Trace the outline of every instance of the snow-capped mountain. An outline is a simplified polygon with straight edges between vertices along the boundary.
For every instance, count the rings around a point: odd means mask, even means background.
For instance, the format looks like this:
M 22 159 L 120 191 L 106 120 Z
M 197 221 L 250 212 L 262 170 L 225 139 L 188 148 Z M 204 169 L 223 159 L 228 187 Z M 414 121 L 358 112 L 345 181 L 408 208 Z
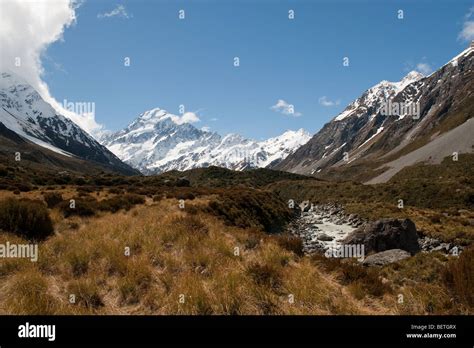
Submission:
M 46 103 L 35 89 L 14 73 L 10 72 L 0 72 L 0 123 L 23 138 L 29 141 L 67 157 L 74 157 L 94 162 L 119 172 L 127 174 L 136 173 L 133 169 L 123 163 L 113 154 L 69 119 L 57 113 L 50 104 Z
M 104 136 L 101 140 L 102 144 L 124 161 L 147 175 L 172 170 L 186 170 L 199 167 L 218 166 L 236 170 L 258 167 L 265 167 L 271 164 L 276 164 L 310 139 L 310 135 L 302 129 L 295 131 L 288 131 L 277 137 L 261 142 L 247 139 L 237 134 L 230 134 L 223 136 L 216 133 L 198 129 L 189 123 L 179 122 L 180 118 L 161 109 L 157 108 L 145 112 L 123 130 Z
M 415 71 L 411 72 L 398 82 L 382 81 L 366 91 L 358 98 L 349 104 L 342 112 L 329 122 L 304 145 L 279 163 L 275 168 L 302 174 L 329 174 L 333 177 L 362 179 L 381 173 L 394 166 L 390 173 L 372 182 L 386 181 L 400 169 L 417 161 L 429 161 L 436 163 L 453 152 L 472 152 L 473 138 L 468 129 L 463 130 L 468 136 L 456 136 L 448 133 L 458 127 L 471 127 L 472 122 L 467 121 L 473 115 L 474 49 L 472 45 L 439 69 L 426 77 Z M 397 163 L 389 162 L 401 158 Z M 373 173 L 368 175 L 373 168 Z
M 351 116 L 357 116 L 359 117 L 367 113 L 371 114 L 373 117 L 377 114 L 385 101 L 391 99 L 410 84 L 423 78 L 423 74 L 416 71 L 410 71 L 400 82 L 392 82 L 384 80 L 369 89 L 359 98 L 348 105 L 344 111 L 337 116 L 334 120 L 339 121 Z

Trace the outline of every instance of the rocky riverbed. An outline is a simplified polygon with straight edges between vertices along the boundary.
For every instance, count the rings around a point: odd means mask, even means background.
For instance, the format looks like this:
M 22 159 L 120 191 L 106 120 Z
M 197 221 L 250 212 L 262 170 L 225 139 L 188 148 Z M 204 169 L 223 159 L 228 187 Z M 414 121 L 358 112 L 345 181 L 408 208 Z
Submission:
M 333 203 L 320 205 L 314 205 L 306 201 L 300 204 L 296 207 L 300 212 L 300 216 L 288 226 L 288 232 L 293 235 L 301 238 L 303 245 L 303 251 L 307 254 L 320 253 L 324 253 L 330 248 L 334 249 L 342 245 L 344 240 L 355 231 L 359 231 L 366 226 L 370 229 L 371 225 L 376 225 L 378 229 L 385 229 L 385 233 L 388 239 L 391 232 L 390 228 L 391 221 L 382 219 L 374 222 L 370 222 L 354 214 L 346 214 L 342 205 Z M 415 236 L 412 242 L 416 247 L 416 251 L 427 252 L 438 251 L 453 255 L 462 252 L 463 248 L 454 244 L 443 242 L 434 238 L 424 236 L 418 237 L 414 224 L 410 222 L 413 225 L 412 232 Z M 384 250 L 398 250 L 400 249 L 407 250 L 414 254 L 413 250 L 404 245 L 398 245 Z
M 353 214 L 349 215 L 345 214 L 342 206 L 336 204 L 312 205 L 307 202 L 303 202 L 300 206 L 301 212 L 301 216 L 292 223 L 287 229 L 291 234 L 301 238 L 303 243 L 303 249 L 305 253 L 310 254 L 317 252 L 324 253 L 327 249 L 340 245 L 342 240 L 346 238 L 349 234 L 364 223 L 364 220 Z

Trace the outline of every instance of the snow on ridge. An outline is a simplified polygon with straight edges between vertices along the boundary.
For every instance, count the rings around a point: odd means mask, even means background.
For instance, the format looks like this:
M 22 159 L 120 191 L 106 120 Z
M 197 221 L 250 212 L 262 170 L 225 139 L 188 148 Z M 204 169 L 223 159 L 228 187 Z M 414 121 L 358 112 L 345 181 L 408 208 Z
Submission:
M 280 161 L 309 140 L 312 136 L 302 129 L 295 131 L 289 130 L 278 136 L 260 142 L 246 138 L 239 134 L 232 133 L 222 136 L 215 132 L 209 132 L 201 130 L 189 123 L 174 122 L 172 115 L 161 109 L 157 108 L 144 112 L 125 129 L 115 133 L 103 140 L 103 145 L 124 161 L 145 173 L 160 172 L 176 169 L 182 170 L 213 165 L 239 170 L 250 167 L 265 167 L 272 163 Z
M 379 100 L 382 95 L 384 99 L 389 99 L 390 96 L 395 96 L 403 90 L 409 85 L 423 78 L 424 75 L 416 71 L 411 71 L 398 82 L 392 82 L 385 80 L 383 80 L 365 91 L 363 95 L 350 103 L 346 108 L 346 109 L 333 119 L 333 121 L 340 121 L 350 116 L 361 107 L 366 108 Z
M 474 51 L 474 48 L 471 46 L 470 46 L 467 48 L 459 54 L 457 55 L 445 64 L 444 63 L 443 67 L 449 64 L 457 64 L 458 60 L 466 56 Z
M 376 132 L 361 144 L 358 148 L 359 148 L 365 145 L 366 144 L 380 133 L 383 131 L 384 127 L 385 126 L 382 126 L 378 128 Z

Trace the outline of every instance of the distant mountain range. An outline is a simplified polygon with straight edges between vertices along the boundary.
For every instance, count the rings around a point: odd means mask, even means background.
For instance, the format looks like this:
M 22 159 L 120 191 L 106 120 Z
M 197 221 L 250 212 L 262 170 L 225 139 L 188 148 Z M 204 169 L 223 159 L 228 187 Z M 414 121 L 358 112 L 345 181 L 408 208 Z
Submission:
M 416 72 L 411 72 L 399 82 L 382 81 L 365 92 L 358 98 L 348 105 L 344 111 L 329 122 L 304 145 L 272 168 L 302 174 L 343 179 L 355 179 L 372 183 L 385 182 L 404 167 L 418 162 L 439 163 L 445 157 L 455 153 L 472 152 L 474 144 L 474 123 L 471 118 L 474 114 L 474 92 L 473 88 L 474 58 L 474 50 L 472 45 L 432 74 L 425 77 Z
M 312 137 L 305 130 L 287 131 L 279 136 L 263 141 L 247 139 L 237 134 L 222 135 L 197 128 L 191 124 L 179 122 L 179 117 L 157 108 L 144 112 L 123 130 L 104 135 L 98 141 L 70 120 L 56 112 L 31 86 L 11 72 L 0 72 L 0 155 L 9 156 L 18 144 L 45 160 L 56 165 L 80 169 L 87 162 L 99 168 L 124 174 L 155 174 L 172 170 L 185 170 L 202 167 L 216 166 L 236 170 L 266 167 L 301 174 L 378 183 L 386 181 L 404 167 L 419 162 L 438 163 L 445 157 L 457 153 L 472 152 L 474 144 L 474 123 L 471 118 L 474 113 L 473 75 L 474 67 L 474 50 L 472 45 L 432 74 L 426 77 L 413 70 L 399 82 L 382 81 L 366 91 Z
M 275 165 L 310 139 L 310 134 L 301 129 L 297 131 L 288 131 L 277 137 L 260 142 L 248 139 L 236 134 L 230 134 L 222 136 L 217 133 L 198 129 L 189 123 L 182 123 L 175 121 L 180 118 L 161 109 L 157 108 L 143 113 L 126 128 L 118 132 L 103 137 L 100 142 L 125 162 L 146 174 L 154 174 L 172 170 L 186 170 L 200 167 L 217 166 L 235 170 L 242 170 Z

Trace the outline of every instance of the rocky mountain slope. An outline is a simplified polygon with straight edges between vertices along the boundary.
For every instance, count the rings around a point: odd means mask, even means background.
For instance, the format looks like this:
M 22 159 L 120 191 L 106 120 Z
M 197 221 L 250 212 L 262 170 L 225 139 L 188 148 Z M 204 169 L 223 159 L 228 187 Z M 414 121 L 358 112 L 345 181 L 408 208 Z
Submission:
M 41 97 L 37 91 L 18 76 L 11 72 L 1 72 L 0 77 L 0 123 L 13 132 L 28 142 L 62 155 L 64 161 L 68 158 L 85 160 L 107 169 L 125 174 L 136 174 L 137 172 L 124 163 L 87 133 L 69 119 L 59 114 L 47 103 Z
M 365 181 L 391 169 L 390 173 L 373 182 L 384 182 L 407 165 L 420 161 L 440 162 L 439 146 L 428 147 L 416 156 L 416 161 L 411 160 L 393 167 L 387 164 L 434 141 L 445 133 L 458 127 L 466 128 L 463 132 L 468 132 L 467 121 L 473 114 L 474 97 L 473 93 L 474 49 L 470 47 L 435 72 L 426 77 L 416 72 L 411 72 L 399 82 L 383 81 L 368 90 L 359 98 L 354 101 L 340 114 L 327 124 L 306 144 L 278 164 L 274 168 L 302 174 L 327 175 L 346 179 L 353 178 Z M 472 152 L 474 137 L 452 137 L 451 141 L 440 141 L 445 156 L 457 152 Z
M 306 142 L 311 137 L 308 133 L 301 129 L 297 131 L 288 131 L 277 137 L 261 142 L 247 139 L 237 134 L 230 134 L 222 136 L 217 133 L 198 129 L 189 123 L 182 123 L 177 121 L 178 117 L 161 109 L 157 108 L 145 112 L 123 130 L 103 137 L 101 143 L 125 162 L 146 174 L 153 174 L 173 170 L 185 170 L 202 167 L 217 166 L 235 170 L 242 170 L 250 168 L 265 167 L 276 164 Z

